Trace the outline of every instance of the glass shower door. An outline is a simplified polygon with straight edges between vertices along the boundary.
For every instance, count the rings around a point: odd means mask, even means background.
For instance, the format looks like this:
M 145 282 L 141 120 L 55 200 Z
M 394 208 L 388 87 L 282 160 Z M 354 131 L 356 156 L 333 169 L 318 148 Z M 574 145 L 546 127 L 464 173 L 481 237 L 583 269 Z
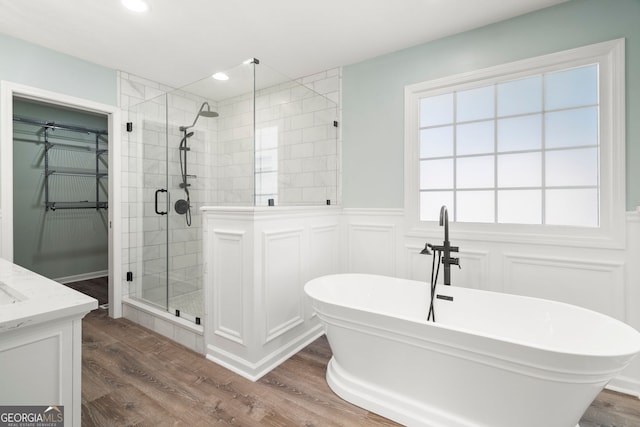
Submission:
M 169 259 L 168 244 L 170 195 L 168 188 L 167 159 L 167 96 L 163 95 L 134 106 L 129 109 L 130 130 L 128 130 L 130 165 L 131 172 L 128 177 L 129 195 L 129 255 L 131 276 L 130 296 L 164 310 L 168 310 L 168 291 L 167 287 Z
M 130 160 L 129 189 L 129 262 L 132 275 L 129 296 L 197 324 L 203 316 L 201 215 L 199 208 L 210 203 L 211 157 L 215 139 L 215 119 L 218 115 L 205 100 L 181 91 L 174 91 L 136 105 L 129 109 L 129 119 L 132 128 L 128 135 Z
M 167 209 L 168 231 L 167 235 L 168 269 L 167 283 L 168 295 L 168 311 L 175 315 L 198 324 L 203 316 L 204 304 L 202 285 L 202 223 L 200 207 L 211 204 L 208 190 L 212 169 L 209 161 L 214 144 L 215 126 L 218 115 L 213 102 L 181 90 L 175 90 L 167 95 L 168 112 L 166 133 L 167 137 L 166 167 L 167 189 L 170 201 Z

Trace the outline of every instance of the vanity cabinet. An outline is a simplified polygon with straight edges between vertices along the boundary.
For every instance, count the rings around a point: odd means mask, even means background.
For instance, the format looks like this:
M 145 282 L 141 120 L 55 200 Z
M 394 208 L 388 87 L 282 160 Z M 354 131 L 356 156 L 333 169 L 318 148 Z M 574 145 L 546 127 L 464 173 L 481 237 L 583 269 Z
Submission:
M 81 378 L 82 318 L 91 310 L 97 308 L 98 302 L 94 299 L 0 258 L 0 376 L 2 383 L 0 390 L 0 405 L 63 406 L 65 426 L 81 426 Z

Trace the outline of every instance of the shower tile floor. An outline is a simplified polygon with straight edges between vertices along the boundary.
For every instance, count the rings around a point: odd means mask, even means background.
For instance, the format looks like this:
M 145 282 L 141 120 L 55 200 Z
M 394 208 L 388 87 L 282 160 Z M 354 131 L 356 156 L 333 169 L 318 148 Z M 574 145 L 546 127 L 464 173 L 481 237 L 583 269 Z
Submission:
M 202 290 L 194 291 L 170 297 L 169 306 L 169 311 L 172 312 L 177 309 L 181 312 L 196 317 L 203 317 L 203 294 Z
M 163 286 L 143 289 L 142 296 L 131 294 L 131 297 L 138 300 L 152 305 L 161 309 L 165 309 L 169 312 L 174 314 L 176 310 L 180 310 L 181 316 L 194 322 L 196 317 L 202 318 L 204 313 L 204 295 L 203 290 L 190 283 L 181 281 L 173 281 L 169 287 L 170 294 L 169 298 L 168 307 L 165 306 L 167 289 Z
M 168 311 L 172 313 L 176 310 L 180 310 L 181 316 L 188 320 L 195 321 L 196 317 L 203 318 L 204 310 L 204 305 L 203 290 L 199 289 L 193 290 L 194 286 L 182 286 L 189 291 L 179 293 L 181 284 L 175 284 L 173 288 L 174 295 L 170 297 L 169 306 Z M 99 305 L 108 304 L 108 277 L 100 277 L 66 284 L 64 285 L 95 298 L 99 301 Z M 157 307 L 164 307 L 166 289 L 156 289 L 145 291 L 144 298 L 136 298 Z

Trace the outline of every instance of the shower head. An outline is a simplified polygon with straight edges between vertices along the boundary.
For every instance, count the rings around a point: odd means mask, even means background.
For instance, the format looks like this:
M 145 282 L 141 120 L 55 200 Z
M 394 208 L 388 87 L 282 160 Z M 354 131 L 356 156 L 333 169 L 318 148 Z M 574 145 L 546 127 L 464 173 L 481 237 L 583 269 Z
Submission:
M 431 255 L 432 253 L 430 249 L 434 247 L 431 244 L 427 243 L 425 243 L 425 247 L 424 248 L 420 253 L 420 254 L 427 255 Z
M 182 132 L 190 128 L 194 127 L 200 116 L 211 118 L 220 116 L 217 112 L 211 110 L 209 105 L 208 102 L 203 102 L 196 116 L 192 125 L 188 126 L 182 126 L 179 128 Z M 206 109 L 205 111 L 205 107 L 206 105 Z
M 207 117 L 209 118 L 218 117 L 219 115 L 217 112 L 209 110 L 205 111 L 201 111 L 199 114 L 199 116 Z
M 210 106 L 207 102 L 203 102 L 203 103 L 200 108 L 196 117 L 196 122 L 198 117 L 198 116 L 211 117 L 218 117 L 218 113 L 214 111 L 211 111 Z M 205 107 L 206 105 L 206 109 L 205 111 Z

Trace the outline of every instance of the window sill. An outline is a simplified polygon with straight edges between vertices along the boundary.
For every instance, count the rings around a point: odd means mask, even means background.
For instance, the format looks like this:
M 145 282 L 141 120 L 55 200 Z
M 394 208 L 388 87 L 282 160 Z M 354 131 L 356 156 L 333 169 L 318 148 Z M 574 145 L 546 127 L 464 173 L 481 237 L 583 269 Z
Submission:
M 626 221 L 622 217 L 618 225 L 610 230 L 599 228 L 565 227 L 557 226 L 540 226 L 468 223 L 449 223 L 450 235 L 454 236 L 454 240 L 465 240 L 498 243 L 538 245 L 548 245 L 566 247 L 615 249 L 626 249 Z M 437 222 L 421 222 L 408 229 L 406 237 L 423 238 L 441 233 L 440 227 Z M 640 217 L 640 212 L 633 212 L 626 216 L 636 216 Z

